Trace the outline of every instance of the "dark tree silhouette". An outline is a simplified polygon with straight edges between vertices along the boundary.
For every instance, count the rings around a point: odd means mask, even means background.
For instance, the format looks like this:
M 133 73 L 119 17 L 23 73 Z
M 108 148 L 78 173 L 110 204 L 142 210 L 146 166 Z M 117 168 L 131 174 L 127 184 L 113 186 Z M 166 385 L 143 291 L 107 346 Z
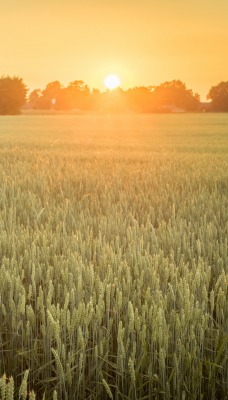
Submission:
M 48 83 L 45 89 L 43 90 L 42 95 L 39 100 L 39 108 L 48 109 L 61 109 L 62 107 L 62 93 L 63 87 L 59 81 L 54 81 L 49 83 Z
M 81 80 L 75 80 L 66 87 L 62 86 L 59 81 L 55 81 L 47 84 L 46 88 L 42 91 L 36 90 L 30 94 L 29 99 L 28 106 L 35 109 L 75 110 L 82 111 L 95 111 L 108 113 L 125 112 L 136 112 L 143 113 L 160 112 L 200 111 L 200 97 L 191 90 L 186 88 L 185 84 L 179 80 L 175 80 L 163 83 L 158 86 L 144 86 L 132 88 L 125 90 L 118 88 L 101 92 L 97 90 L 90 91 L 89 87 Z
M 174 80 L 172 81 L 163 83 L 155 88 L 154 86 L 153 95 L 153 107 L 159 111 L 166 110 L 169 106 L 171 111 L 173 106 L 174 107 L 180 108 L 187 111 L 195 111 L 199 110 L 200 98 L 198 94 L 193 94 L 193 91 L 187 89 L 185 84 L 179 80 Z
M 98 111 L 101 112 L 114 114 L 118 113 L 125 112 L 127 108 L 126 105 L 125 92 L 120 88 L 115 88 L 117 89 L 110 90 L 106 90 L 106 92 L 100 94 L 99 96 Z
M 83 81 L 79 80 L 72 82 L 66 87 L 62 86 L 59 81 L 54 81 L 47 84 L 46 88 L 42 92 L 38 89 L 35 90 L 30 94 L 28 103 L 29 107 L 37 109 L 43 109 L 66 110 L 72 109 L 85 110 L 89 110 L 91 107 L 91 96 L 89 88 Z
M 228 82 L 222 82 L 217 85 L 212 87 L 209 92 L 207 96 L 207 99 L 212 101 L 211 107 L 212 111 L 216 111 L 227 112 L 228 110 Z
M 90 91 L 88 86 L 81 80 L 75 80 L 77 81 L 70 82 L 66 89 L 66 94 L 68 101 L 69 108 L 74 109 L 82 110 L 86 110 L 90 109 L 91 105 L 90 98 Z
M 8 115 L 19 114 L 23 105 L 24 105 L 26 101 L 26 97 L 27 89 L 22 79 L 16 76 L 14 77 L 4 76 L 0 78 L 0 115 Z
M 33 109 L 39 109 L 40 107 L 40 99 L 42 95 L 42 93 L 40 89 L 34 89 L 30 94 L 28 100 L 28 106 Z
M 153 107 L 152 100 L 153 100 L 152 95 L 153 88 L 151 87 L 147 87 L 141 86 L 143 87 L 136 87 L 129 89 L 125 92 L 127 105 L 128 105 L 128 110 L 130 111 L 137 112 L 141 112 L 145 113 L 153 111 Z

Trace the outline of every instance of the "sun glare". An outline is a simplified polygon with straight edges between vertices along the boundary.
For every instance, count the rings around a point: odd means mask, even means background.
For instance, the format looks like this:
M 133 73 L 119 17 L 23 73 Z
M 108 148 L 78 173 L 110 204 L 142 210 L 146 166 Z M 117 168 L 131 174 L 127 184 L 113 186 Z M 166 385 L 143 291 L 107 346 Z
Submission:
M 120 86 L 120 80 L 118 76 L 114 75 L 108 75 L 105 79 L 104 83 L 106 87 L 107 88 L 111 90 L 116 88 Z

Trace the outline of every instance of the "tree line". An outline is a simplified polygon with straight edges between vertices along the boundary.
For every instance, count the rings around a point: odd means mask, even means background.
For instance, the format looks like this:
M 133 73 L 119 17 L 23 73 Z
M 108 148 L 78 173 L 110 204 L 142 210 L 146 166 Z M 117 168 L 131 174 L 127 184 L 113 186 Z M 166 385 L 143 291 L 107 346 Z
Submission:
M 221 112 L 228 112 L 228 82 L 222 82 L 210 89 L 207 98 L 210 102 L 201 104 L 199 95 L 186 87 L 185 83 L 179 80 L 175 80 L 163 83 L 157 86 L 144 86 L 136 87 L 125 90 L 119 88 L 102 92 L 97 89 L 92 90 L 81 80 L 70 82 L 66 88 L 58 81 L 48 83 L 44 90 L 37 89 L 32 91 L 28 96 L 28 90 L 22 78 L 16 76 L 12 77 L 6 76 L 0 78 L 0 115 L 18 114 L 23 107 L 36 110 L 75 110 L 87 112 L 133 112 L 146 113 L 157 112 L 161 113 L 170 112 L 198 112 L 202 111 Z

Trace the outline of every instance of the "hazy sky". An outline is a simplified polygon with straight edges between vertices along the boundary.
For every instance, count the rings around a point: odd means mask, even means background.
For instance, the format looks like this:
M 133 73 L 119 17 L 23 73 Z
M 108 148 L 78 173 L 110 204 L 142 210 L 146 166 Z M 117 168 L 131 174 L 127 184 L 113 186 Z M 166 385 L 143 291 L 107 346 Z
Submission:
M 0 74 L 19 75 L 31 89 L 44 88 L 48 82 L 58 80 L 65 85 L 76 79 L 82 79 L 92 88 L 104 89 L 103 82 L 106 75 L 114 72 L 119 75 L 124 89 L 128 87 L 158 84 L 167 80 L 180 79 L 195 92 L 199 92 L 203 100 L 211 86 L 223 80 L 228 81 L 228 0 L 35 0 L 0 0 Z

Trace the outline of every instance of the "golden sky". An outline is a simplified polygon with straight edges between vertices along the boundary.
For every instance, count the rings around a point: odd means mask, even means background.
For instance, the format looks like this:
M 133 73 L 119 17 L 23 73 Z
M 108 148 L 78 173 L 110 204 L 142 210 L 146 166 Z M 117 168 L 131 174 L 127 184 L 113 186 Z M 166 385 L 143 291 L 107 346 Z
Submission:
M 92 88 L 104 89 L 103 81 L 106 75 L 112 72 L 120 76 L 122 88 L 145 85 L 156 85 L 168 80 L 180 79 L 196 92 L 204 99 L 210 88 L 223 80 L 228 81 L 228 0 L 35 0 L 0 0 L 0 74 L 18 75 L 23 78 L 30 89 L 44 88 L 48 82 L 58 80 L 65 85 L 74 80 L 82 79 Z

